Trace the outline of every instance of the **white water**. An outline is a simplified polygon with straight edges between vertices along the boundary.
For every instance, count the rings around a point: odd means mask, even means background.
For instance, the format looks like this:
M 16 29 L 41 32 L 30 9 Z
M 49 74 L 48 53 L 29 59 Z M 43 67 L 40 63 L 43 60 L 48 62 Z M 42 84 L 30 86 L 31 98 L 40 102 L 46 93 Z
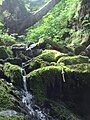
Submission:
M 32 94 L 28 92 L 27 87 L 26 79 L 27 81 L 26 73 L 23 67 L 24 63 L 22 63 L 22 69 L 21 70 L 23 78 L 23 86 L 24 88 L 22 97 L 22 101 L 25 105 L 30 111 L 30 112 L 28 113 L 36 118 L 38 119 L 36 120 L 48 120 L 48 118 L 46 118 L 45 114 L 41 111 L 39 107 L 38 108 L 38 105 L 36 110 L 33 109 L 33 107 L 36 107 L 36 105 L 34 105 L 33 100 L 33 95 Z

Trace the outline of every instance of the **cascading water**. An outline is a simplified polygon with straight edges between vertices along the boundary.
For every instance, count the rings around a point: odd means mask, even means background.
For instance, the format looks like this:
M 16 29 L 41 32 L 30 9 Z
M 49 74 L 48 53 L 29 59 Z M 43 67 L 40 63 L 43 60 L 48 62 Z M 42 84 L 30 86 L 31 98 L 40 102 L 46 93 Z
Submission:
M 42 110 L 41 112 L 41 109 L 36 105 L 34 105 L 33 100 L 33 95 L 32 94 L 28 92 L 27 87 L 26 79 L 27 81 L 26 73 L 24 67 L 23 68 L 24 63 L 22 63 L 22 69 L 21 70 L 23 78 L 23 86 L 24 88 L 22 96 L 22 102 L 25 106 L 26 107 L 29 109 L 29 113 L 32 117 L 33 115 L 34 120 L 50 120 L 48 118 Z M 35 110 L 32 108 L 37 108 Z M 51 120 L 52 120 L 52 119 L 51 118 Z

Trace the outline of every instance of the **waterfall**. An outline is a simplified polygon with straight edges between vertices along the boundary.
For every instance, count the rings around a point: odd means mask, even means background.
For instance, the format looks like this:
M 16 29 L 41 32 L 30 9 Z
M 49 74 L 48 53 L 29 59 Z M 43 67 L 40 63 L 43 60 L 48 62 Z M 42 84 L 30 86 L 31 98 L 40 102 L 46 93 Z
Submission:
M 26 107 L 29 109 L 29 114 L 35 118 L 35 120 L 49 120 L 45 114 L 40 108 L 41 107 L 39 107 L 33 103 L 33 95 L 32 94 L 28 92 L 27 88 L 27 84 L 26 80 L 27 82 L 26 72 L 23 66 L 24 66 L 24 63 L 22 63 L 22 69 L 21 69 L 23 80 L 23 88 L 24 86 L 22 97 L 22 102 L 25 106 Z M 35 108 L 35 109 L 34 110 L 34 108 Z

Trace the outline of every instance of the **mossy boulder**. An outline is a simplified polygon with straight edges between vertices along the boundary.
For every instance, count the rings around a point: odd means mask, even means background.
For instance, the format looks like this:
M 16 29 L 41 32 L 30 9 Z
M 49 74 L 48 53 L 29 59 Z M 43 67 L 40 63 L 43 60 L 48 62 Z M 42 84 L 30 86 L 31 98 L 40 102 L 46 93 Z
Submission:
M 9 57 L 9 55 L 8 55 L 6 47 L 2 46 L 0 46 L 0 59 L 5 59 Z
M 49 66 L 41 68 L 40 68 L 29 73 L 27 76 L 28 79 L 27 80 L 28 90 L 30 90 L 32 89 L 35 96 L 36 103 L 40 104 L 40 105 L 44 103 L 45 101 L 52 100 L 56 102 L 60 101 L 61 100 L 65 102 L 69 107 L 75 111 L 79 112 L 78 109 L 81 110 L 81 113 L 84 113 L 86 111 L 87 105 L 85 106 L 86 108 L 81 109 L 81 106 L 83 106 L 83 102 L 81 105 L 82 96 L 84 100 L 86 97 L 87 99 L 88 95 L 86 96 L 83 95 L 87 92 L 85 91 L 90 91 L 90 79 L 89 81 L 90 75 L 90 66 L 89 64 L 85 64 L 84 63 L 83 68 L 81 64 L 78 68 L 79 63 L 75 69 L 73 68 L 76 66 L 64 66 L 63 64 L 60 66 Z M 84 105 L 86 102 L 87 101 L 84 101 Z M 88 69 L 86 72 L 85 69 Z M 76 107 L 78 104 L 78 108 Z
M 25 66 L 24 66 L 27 73 L 28 73 L 39 68 L 46 67 L 44 66 L 49 66 L 50 63 L 46 62 L 48 61 L 43 61 L 43 60 L 38 58 L 37 56 L 36 58 L 34 58 L 29 61 L 28 62 Z
M 4 80 L 0 79 L 0 112 L 2 110 L 11 109 L 15 106 L 14 105 L 11 98 L 12 98 L 10 94 L 10 92 L 11 88 L 6 84 Z
M 22 81 L 22 77 L 21 68 L 17 65 L 10 64 L 9 62 L 8 62 L 4 64 L 4 68 L 3 68 L 5 76 L 7 76 L 7 78 L 11 78 L 10 79 L 14 86 L 15 85 L 17 87 L 22 87 L 22 83 L 23 85 Z
M 44 60 L 45 61 L 52 62 L 56 62 L 59 58 L 63 56 L 67 56 L 67 54 L 61 53 L 59 51 L 53 50 L 44 50 L 41 55 L 38 56 L 39 58 Z
M 70 65 L 84 63 L 89 63 L 89 58 L 85 56 L 78 55 L 76 56 L 64 56 L 60 58 L 57 62 L 57 63 L 61 63 L 62 62 L 66 64 L 64 65 Z
M 54 95 L 54 98 L 57 98 L 57 96 L 60 97 L 61 89 L 61 87 L 63 82 L 62 73 L 61 75 L 62 71 L 62 67 L 60 66 L 47 66 L 49 67 L 45 67 L 35 70 L 27 75 L 28 79 L 28 87 L 33 89 L 35 93 L 37 100 L 38 101 L 42 101 L 46 99 L 46 95 L 47 96 L 51 98 L 53 98 Z M 69 71 L 71 70 L 66 67 L 63 68 L 67 71 Z M 56 89 L 56 90 L 54 89 L 55 87 Z M 51 93 L 49 92 L 52 91 Z M 53 90 L 50 90 L 51 89 Z

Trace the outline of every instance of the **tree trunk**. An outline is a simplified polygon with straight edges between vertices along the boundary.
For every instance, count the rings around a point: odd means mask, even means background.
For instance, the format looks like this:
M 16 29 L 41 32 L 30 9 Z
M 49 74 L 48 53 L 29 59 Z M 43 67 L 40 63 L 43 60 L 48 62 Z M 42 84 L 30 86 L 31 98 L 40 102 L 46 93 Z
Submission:
M 13 19 L 13 20 L 9 18 L 10 19 L 6 18 L 5 17 L 6 28 L 9 28 L 9 33 L 14 33 L 23 34 L 23 33 L 27 28 L 32 26 L 37 22 L 45 15 L 50 11 L 48 10 L 50 10 L 61 0 L 50 0 L 49 2 L 45 4 L 42 8 L 37 11 L 33 13 L 26 13 L 28 14 L 23 16 L 22 14 L 22 17 L 20 17 L 17 21 Z M 19 9 L 19 13 L 20 15 L 20 11 L 22 13 L 22 9 L 21 11 Z M 13 14 L 16 14 L 16 18 L 17 16 L 17 14 L 15 13 Z M 12 16 L 11 17 L 12 19 Z
M 33 26 L 36 22 L 37 22 L 45 15 L 57 4 L 60 0 L 50 0 L 49 2 L 44 5 L 41 9 L 37 11 L 26 19 L 27 20 L 23 21 L 22 25 L 18 31 L 18 33 L 22 33 L 21 32 L 29 27 Z

